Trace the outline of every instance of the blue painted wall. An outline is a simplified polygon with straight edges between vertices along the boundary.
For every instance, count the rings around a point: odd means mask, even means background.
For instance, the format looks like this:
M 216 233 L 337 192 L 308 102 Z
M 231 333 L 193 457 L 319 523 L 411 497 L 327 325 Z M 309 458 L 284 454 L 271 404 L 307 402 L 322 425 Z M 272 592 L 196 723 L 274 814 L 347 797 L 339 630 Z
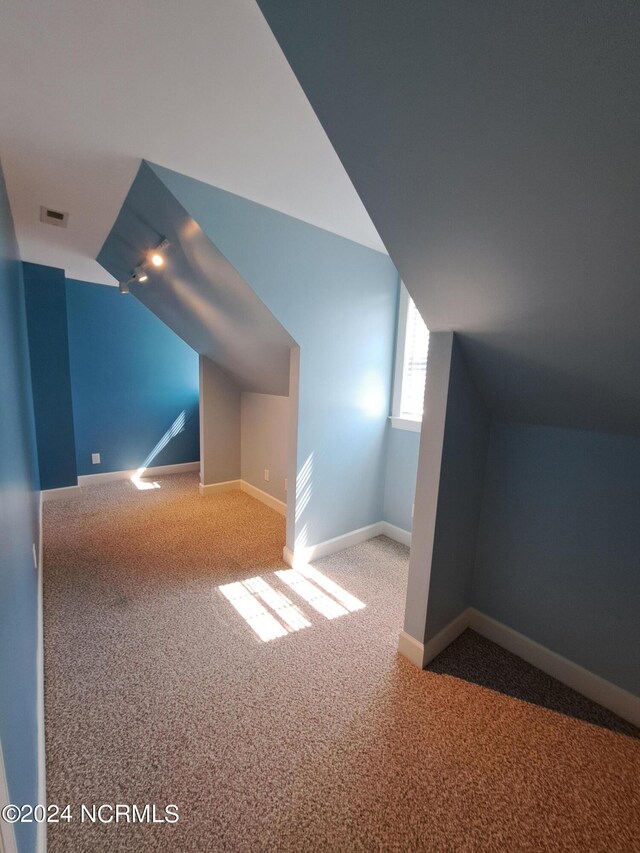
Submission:
M 472 602 L 478 609 L 606 679 L 640 696 L 640 559 L 640 438 L 556 428 L 515 425 L 495 425 L 492 430 L 472 598 Z
M 199 379 L 197 354 L 138 301 L 121 295 L 117 288 L 72 280 L 66 280 L 70 357 L 78 474 L 82 475 L 139 468 L 183 411 L 188 415 L 185 429 L 171 440 L 148 465 L 161 465 L 195 461 L 199 460 L 199 422 L 198 413 Z M 101 464 L 93 465 L 90 458 L 93 452 L 101 453 Z
M 412 511 L 415 495 L 420 438 L 420 433 L 389 427 L 387 441 L 383 520 L 408 531 L 412 530 Z
M 40 486 L 43 491 L 77 484 L 76 459 L 69 359 L 65 278 L 63 270 L 25 262 L 23 266 L 33 396 L 40 479 Z
M 0 735 L 11 800 L 18 803 L 36 803 L 38 790 L 37 759 L 37 678 L 36 671 L 38 575 L 33 563 L 32 544 L 38 545 L 37 483 L 38 479 L 34 419 L 31 391 L 23 277 L 3 175 L 0 167 L 0 397 L 2 401 L 0 408 Z M 20 851 L 32 851 L 35 847 L 35 824 L 19 824 L 14 827 Z
M 407 531 L 411 531 L 413 522 L 413 508 L 415 497 L 420 441 L 420 433 L 394 428 L 389 420 L 386 447 L 386 459 L 383 516 L 384 520 Z M 394 354 L 397 357 L 397 335 L 400 306 L 400 282 L 398 278 L 395 321 Z M 394 358 L 392 382 L 396 367 Z
M 458 337 L 454 334 L 452 349 L 441 464 L 425 635 L 427 642 L 469 606 L 483 491 L 483 484 L 490 433 L 490 417 L 465 360 Z
M 166 169 L 152 166 L 154 171 L 300 346 L 299 423 L 297 458 L 298 473 L 307 465 L 311 471 L 307 501 L 296 522 L 296 544 L 314 544 L 377 521 L 383 517 L 385 462 L 384 449 L 390 398 L 398 280 L 395 268 L 387 256 L 283 214 Z

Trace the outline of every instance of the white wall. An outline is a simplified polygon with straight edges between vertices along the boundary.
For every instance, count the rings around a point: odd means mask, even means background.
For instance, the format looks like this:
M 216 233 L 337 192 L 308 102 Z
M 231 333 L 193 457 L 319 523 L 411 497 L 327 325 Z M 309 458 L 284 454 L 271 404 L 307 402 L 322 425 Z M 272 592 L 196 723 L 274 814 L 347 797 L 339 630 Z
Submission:
M 288 475 L 287 469 L 289 437 L 290 406 L 288 397 L 254 393 L 243 392 L 241 396 L 241 476 L 244 481 L 267 493 L 278 500 L 286 502 L 285 479 Z M 269 481 L 265 481 L 265 469 L 269 469 Z
M 202 486 L 240 479 L 240 391 L 233 381 L 213 362 L 206 357 L 200 356 L 200 477 Z

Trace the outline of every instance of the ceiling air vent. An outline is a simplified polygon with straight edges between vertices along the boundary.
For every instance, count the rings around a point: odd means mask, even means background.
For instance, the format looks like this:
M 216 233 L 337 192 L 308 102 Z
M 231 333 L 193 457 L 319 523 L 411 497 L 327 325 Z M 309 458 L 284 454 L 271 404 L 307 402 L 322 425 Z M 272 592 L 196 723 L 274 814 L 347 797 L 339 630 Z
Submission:
M 68 213 L 59 211 L 42 206 L 40 208 L 40 221 L 49 224 L 60 227 L 66 227 L 68 223 Z

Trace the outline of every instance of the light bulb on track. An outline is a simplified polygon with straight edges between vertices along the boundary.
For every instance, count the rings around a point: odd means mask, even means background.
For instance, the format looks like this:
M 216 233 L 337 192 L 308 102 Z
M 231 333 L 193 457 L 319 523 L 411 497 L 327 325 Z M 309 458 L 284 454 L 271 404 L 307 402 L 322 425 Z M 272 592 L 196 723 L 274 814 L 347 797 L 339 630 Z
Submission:
M 136 267 L 132 275 L 132 280 L 133 280 L 139 283 L 145 283 L 148 279 L 148 274 L 146 270 L 144 265 L 140 265 Z

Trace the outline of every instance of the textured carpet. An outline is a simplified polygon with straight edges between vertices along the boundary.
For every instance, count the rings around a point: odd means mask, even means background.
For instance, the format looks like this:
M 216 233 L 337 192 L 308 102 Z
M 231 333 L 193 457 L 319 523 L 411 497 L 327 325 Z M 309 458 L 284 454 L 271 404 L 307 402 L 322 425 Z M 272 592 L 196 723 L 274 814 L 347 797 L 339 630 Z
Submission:
M 279 576 L 285 519 L 239 491 L 201 499 L 193 475 L 159 479 L 161 488 L 138 492 L 127 481 L 89 488 L 76 498 L 45 504 L 45 674 L 48 802 L 72 803 L 75 817 L 81 803 L 177 803 L 181 819 L 175 825 L 63 823 L 49 827 L 49 851 L 340 851 L 640 851 L 640 742 L 634 729 L 469 631 L 422 673 L 395 654 L 406 585 L 407 549 L 382 537 L 314 563 L 322 574 L 313 578 Z M 273 613 L 283 635 L 264 643 L 256 633 L 273 629 Z M 238 582 L 259 576 L 263 582 L 239 588 Z

